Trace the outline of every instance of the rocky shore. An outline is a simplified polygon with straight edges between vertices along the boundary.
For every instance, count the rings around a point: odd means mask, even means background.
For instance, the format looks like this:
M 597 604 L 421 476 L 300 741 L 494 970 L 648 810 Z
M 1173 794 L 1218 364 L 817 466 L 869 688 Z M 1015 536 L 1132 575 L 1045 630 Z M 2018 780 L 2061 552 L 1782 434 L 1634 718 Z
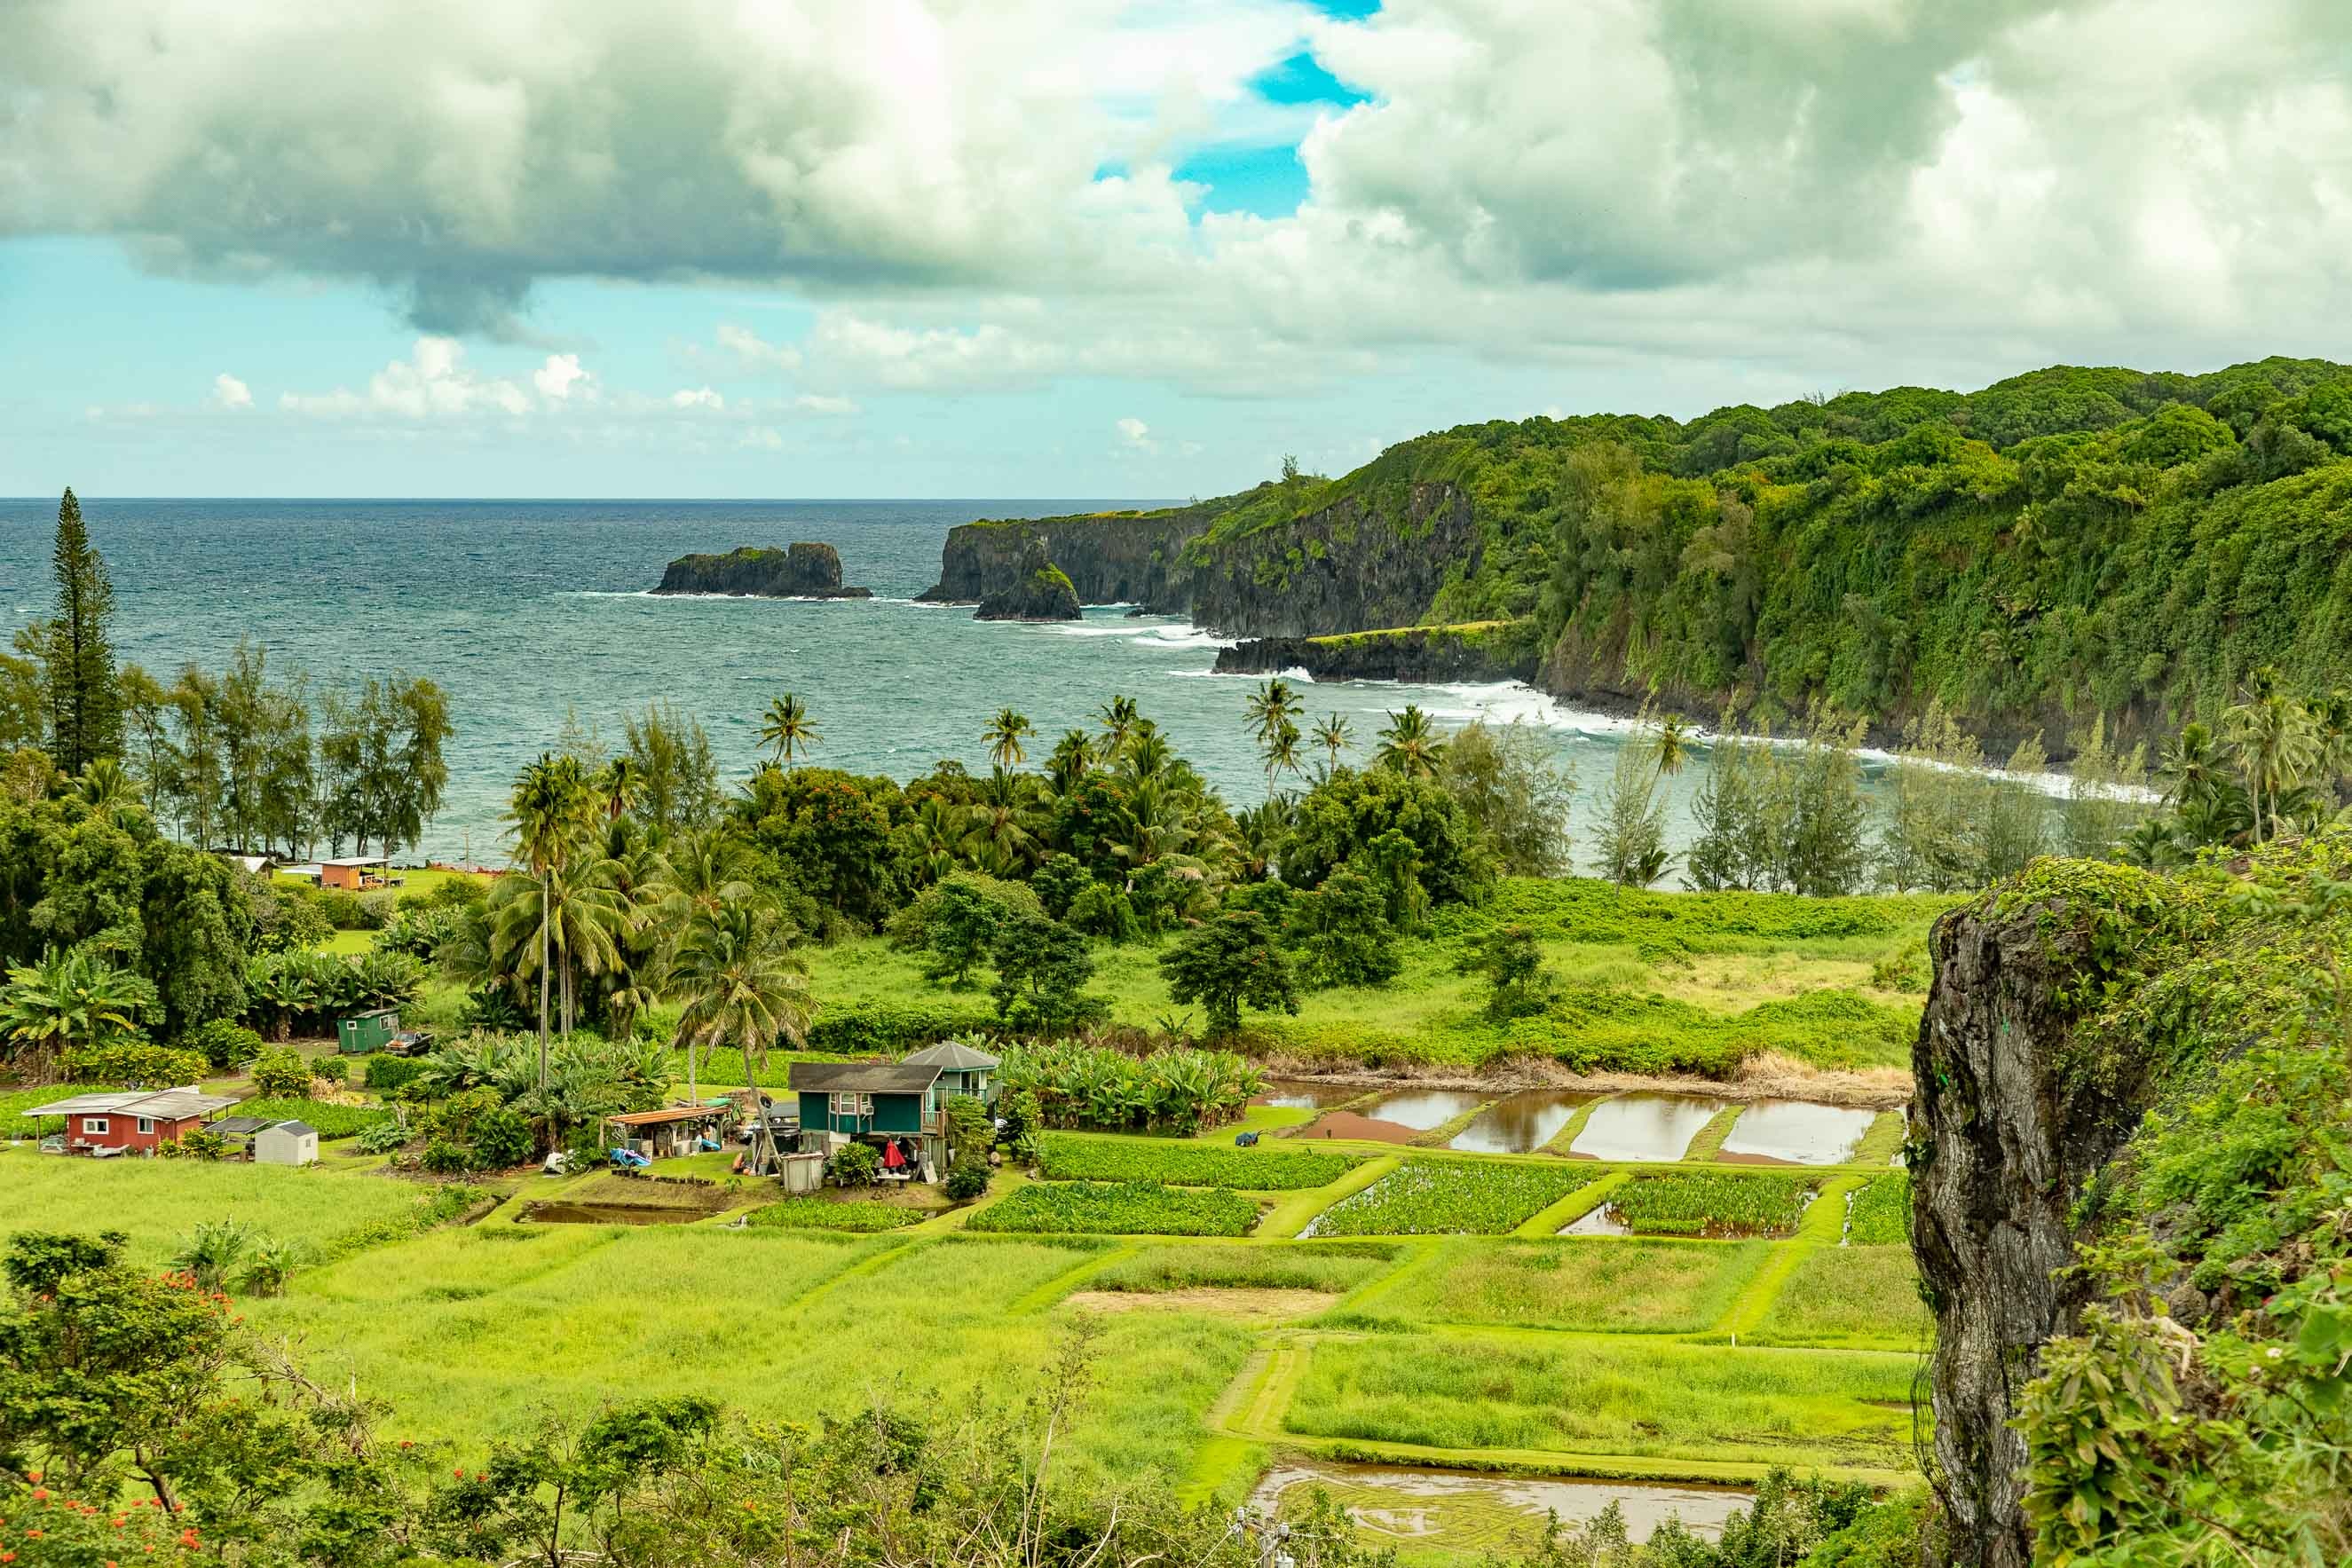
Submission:
M 725 554 L 690 554 L 669 562 L 656 594 L 707 594 L 799 598 L 871 598 L 871 589 L 844 585 L 840 554 L 829 543 L 795 541 L 787 548 L 743 546 Z

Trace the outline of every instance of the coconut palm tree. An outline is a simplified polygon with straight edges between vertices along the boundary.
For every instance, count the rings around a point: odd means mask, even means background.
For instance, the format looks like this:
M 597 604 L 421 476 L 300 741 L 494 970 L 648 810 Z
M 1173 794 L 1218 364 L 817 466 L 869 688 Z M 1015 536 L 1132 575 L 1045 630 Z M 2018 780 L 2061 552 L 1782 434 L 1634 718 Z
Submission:
M 2282 797 L 2305 785 L 2322 761 L 2318 728 L 2309 709 L 2282 688 L 2275 672 L 2266 667 L 2252 673 L 2244 700 L 2224 711 L 2221 732 L 2231 747 L 2252 805 L 2257 842 L 2265 837 L 2263 825 L 2267 810 L 2268 838 L 2279 837 Z
M 514 862 L 538 881 L 539 1013 L 538 1017 L 539 1082 L 543 1089 L 548 1081 L 549 989 L 553 928 L 547 916 L 555 906 L 551 889 L 554 875 L 591 831 L 602 806 L 577 755 L 543 755 L 522 769 L 512 790 L 507 820 L 514 840 Z
M 1096 719 L 1107 735 L 1107 753 L 1114 754 L 1122 748 L 1129 736 L 1139 721 L 1139 714 L 1137 703 L 1131 697 L 1115 695 L 1096 709 Z
M 1327 770 L 1335 768 L 1340 752 L 1349 747 L 1352 742 L 1352 727 L 1349 719 L 1334 711 L 1315 726 L 1312 734 L 1313 742 L 1327 752 Z
M 1678 775 L 1692 754 L 1695 731 L 1689 721 L 1681 714 L 1669 712 L 1657 720 L 1652 741 L 1655 756 L 1657 777 Z
M 1253 727 L 1253 735 L 1263 747 L 1279 734 L 1285 725 L 1295 724 L 1296 717 L 1303 709 L 1303 702 L 1286 680 L 1276 677 L 1266 681 L 1248 698 L 1247 710 Z
M 974 865 L 999 876 L 1019 876 L 1036 846 L 1034 781 L 999 766 L 989 779 L 981 782 L 972 801 L 962 811 L 960 847 Z
M 773 1162 L 766 1121 L 760 1108 L 758 1068 L 778 1040 L 802 1044 L 814 1007 L 803 964 L 792 950 L 782 922 L 761 900 L 738 900 L 696 916 L 678 950 L 672 981 L 685 1001 L 680 1028 L 689 1051 L 712 1050 L 731 1037 L 742 1052 L 745 1085 L 751 1087 L 755 1165 L 763 1170 Z
M 1046 768 L 1048 778 L 1055 793 L 1066 793 L 1087 776 L 1097 761 L 1094 738 L 1082 729 L 1073 728 L 1066 732 L 1048 758 Z
M 761 733 L 762 744 L 772 749 L 778 762 L 789 768 L 797 757 L 813 748 L 822 738 L 819 728 L 795 694 L 789 692 L 772 701 L 764 716 Z
M 1035 733 L 1027 716 L 1007 706 L 1001 710 L 985 727 L 983 734 L 992 763 L 999 768 L 1016 768 L 1027 758 L 1022 742 Z
M 1300 772 L 1299 750 L 1302 736 L 1297 725 L 1285 716 L 1277 728 L 1262 741 L 1261 751 L 1266 772 L 1268 796 L 1274 796 L 1277 775 L 1286 771 L 1295 776 Z
M 655 955 L 649 966 L 654 973 L 667 976 L 676 970 L 679 953 L 697 925 L 731 904 L 753 903 L 761 896 L 751 879 L 749 852 L 740 840 L 714 829 L 677 841 L 652 870 L 647 890 L 650 928 L 657 935 Z M 696 1101 L 698 1091 L 698 1054 L 682 1022 L 672 1044 L 687 1053 L 689 1103 Z
M 1389 712 L 1390 724 L 1378 731 L 1381 743 L 1376 757 L 1377 763 L 1412 779 L 1433 779 L 1444 749 L 1428 716 L 1412 704 L 1401 712 Z
M 97 813 L 111 818 L 122 810 L 140 803 L 139 792 L 132 779 L 117 758 L 100 757 L 88 760 L 75 782 L 79 794 Z
M 635 807 L 642 796 L 645 782 L 642 771 L 629 756 L 614 758 L 598 774 L 594 785 L 604 800 L 608 821 L 616 821 Z

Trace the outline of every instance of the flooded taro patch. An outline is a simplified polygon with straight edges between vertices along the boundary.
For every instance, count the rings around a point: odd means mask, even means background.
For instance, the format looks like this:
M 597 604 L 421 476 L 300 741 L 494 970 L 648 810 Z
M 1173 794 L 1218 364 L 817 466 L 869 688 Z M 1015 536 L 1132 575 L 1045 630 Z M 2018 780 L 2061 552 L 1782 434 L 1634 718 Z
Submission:
M 1295 1135 L 1303 1138 L 1352 1138 L 1403 1144 L 1480 1105 L 1485 1096 L 1468 1091 L 1410 1090 L 1390 1092 L 1371 1103 L 1355 1111 L 1328 1111 Z
M 1599 1098 L 1597 1094 L 1562 1091 L 1531 1090 L 1515 1093 L 1483 1112 L 1446 1146 L 1465 1152 L 1522 1154 L 1540 1149 L 1570 1122 L 1579 1109 Z
M 1603 1161 L 1670 1162 L 1680 1159 L 1697 1133 L 1724 1107 L 1724 1103 L 1699 1096 L 1646 1093 L 1621 1095 L 1596 1106 L 1569 1150 L 1572 1156 Z
M 1273 1079 L 1266 1082 L 1264 1091 L 1253 1103 L 1260 1105 L 1297 1109 L 1321 1110 L 1361 1096 L 1366 1091 L 1360 1085 L 1318 1082 L 1314 1081 Z
M 1800 1101 L 1761 1101 L 1748 1107 L 1733 1124 L 1716 1158 L 1722 1163 L 1764 1165 L 1833 1165 L 1851 1161 L 1875 1119 L 1876 1113 Z
M 1296 1511 L 1318 1487 L 1345 1509 L 1369 1541 L 1423 1551 L 1436 1549 L 1462 1554 L 1520 1551 L 1540 1539 L 1548 1515 L 1555 1512 L 1564 1524 L 1583 1524 L 1613 1504 L 1624 1519 L 1630 1542 L 1644 1543 L 1667 1519 L 1676 1519 L 1693 1533 L 1715 1540 L 1727 1519 L 1750 1505 L 1752 1492 L 1709 1486 L 1473 1474 L 1328 1461 L 1278 1465 L 1262 1479 L 1251 1497 L 1255 1506 L 1270 1512 Z

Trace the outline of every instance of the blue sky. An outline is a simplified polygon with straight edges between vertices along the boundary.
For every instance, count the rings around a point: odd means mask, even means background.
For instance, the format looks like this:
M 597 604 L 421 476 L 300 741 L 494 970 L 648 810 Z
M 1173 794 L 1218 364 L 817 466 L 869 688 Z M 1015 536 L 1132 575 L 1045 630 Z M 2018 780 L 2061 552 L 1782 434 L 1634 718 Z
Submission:
M 1916 0 L 1713 6 L 1637 0 L 1548 7 L 1481 0 L 1302 5 L 1293 0 L 1009 0 L 991 8 L 807 0 L 761 10 L 687 0 L 657 18 L 626 0 L 513 0 L 499 8 L 352 0 L 322 29 L 268 0 L 129 0 L 142 26 L 94 28 L 75 0 L 20 0 L 0 15 L 1 494 L 813 496 L 1188 495 L 1253 484 L 1288 454 L 1337 473 L 1425 428 L 1547 412 L 1667 413 L 1903 382 L 1970 386 L 2061 359 L 2195 370 L 2273 351 L 2351 358 L 2352 167 L 2344 60 L 2290 0 L 2252 0 L 2225 16 L 2177 0 L 1957 12 Z M 2131 130 L 2164 104 L 2166 134 Z

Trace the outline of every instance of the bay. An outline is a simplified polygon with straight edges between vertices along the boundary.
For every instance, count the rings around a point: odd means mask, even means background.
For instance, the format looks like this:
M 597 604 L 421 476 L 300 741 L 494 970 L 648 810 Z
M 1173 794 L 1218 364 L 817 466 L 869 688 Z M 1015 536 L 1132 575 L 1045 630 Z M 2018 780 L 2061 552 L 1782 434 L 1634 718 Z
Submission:
M 166 680 L 189 660 L 216 670 L 244 638 L 267 645 L 272 669 L 336 685 L 401 672 L 429 676 L 447 690 L 457 727 L 446 803 L 423 846 L 434 857 L 495 863 L 503 858 L 502 802 L 518 768 L 556 743 L 568 720 L 617 749 L 624 718 L 665 699 L 702 720 L 730 780 L 757 761 L 759 715 L 783 690 L 798 692 L 824 729 L 816 762 L 908 779 L 946 757 L 984 771 L 983 723 L 1001 706 L 1021 708 L 1038 728 L 1032 762 L 1113 694 L 1130 695 L 1235 807 L 1263 800 L 1266 787 L 1244 711 L 1257 677 L 1211 675 L 1217 641 L 1181 620 L 1095 608 L 1077 624 L 975 622 L 969 608 L 918 606 L 912 597 L 935 580 L 948 528 L 976 517 L 1036 517 L 1158 503 L 1105 499 L 740 502 L 88 499 L 83 509 L 116 585 L 116 652 Z M 1337 711 L 1351 720 L 1361 761 L 1389 712 L 1416 702 L 1450 727 L 1477 717 L 1538 723 L 1581 781 L 1571 826 L 1582 862 L 1622 721 L 1566 710 L 1525 685 L 1417 685 L 1357 682 L 1312 685 L 1305 693 L 1309 721 Z M 814 601 L 652 596 L 648 591 L 676 555 L 808 539 L 836 546 L 847 582 L 872 588 L 873 601 Z M 0 500 L 0 615 L 13 630 L 49 612 L 55 500 Z M 1668 781 L 1670 841 L 1679 849 L 1702 764 Z

